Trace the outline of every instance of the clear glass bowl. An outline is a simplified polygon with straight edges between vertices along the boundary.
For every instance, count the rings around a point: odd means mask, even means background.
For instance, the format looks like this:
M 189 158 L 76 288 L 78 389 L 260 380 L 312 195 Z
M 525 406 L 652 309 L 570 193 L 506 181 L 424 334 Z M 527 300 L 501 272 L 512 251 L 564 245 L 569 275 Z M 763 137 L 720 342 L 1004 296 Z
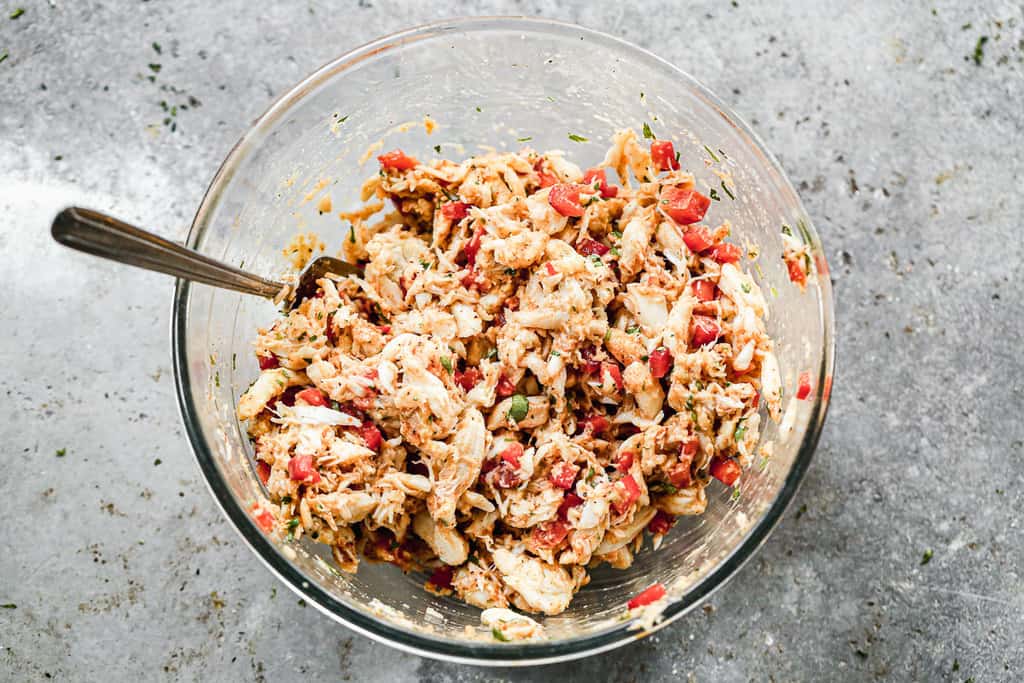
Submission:
M 833 362 L 832 296 L 820 242 L 796 195 L 779 166 L 748 127 L 720 101 L 687 74 L 647 52 L 612 37 L 575 26 L 539 20 L 483 18 L 442 22 L 392 35 L 355 50 L 318 70 L 271 106 L 228 155 L 197 212 L 187 242 L 194 249 L 261 274 L 278 275 L 288 270 L 282 249 L 297 232 L 317 231 L 335 252 L 346 235 L 336 211 L 356 206 L 361 182 L 377 170 L 373 160 L 361 168 L 359 159 L 376 140 L 426 159 L 439 144 L 442 155 L 458 158 L 487 148 L 518 149 L 526 136 L 537 150 L 565 149 L 581 167 L 598 163 L 615 128 L 649 124 L 657 136 L 674 140 L 684 167 L 696 173 L 699 187 L 719 189 L 709 217 L 732 220 L 735 241 L 760 249 L 754 273 L 770 300 L 769 332 L 775 337 L 787 396 L 793 396 L 799 371 L 810 371 L 815 388 L 808 400 L 788 402 L 785 435 L 769 420 L 761 440 L 773 443 L 774 456 L 763 469 L 756 466 L 742 476 L 739 498 L 713 481 L 707 513 L 682 519 L 659 551 L 644 550 L 628 571 L 598 568 L 564 614 L 543 619 L 549 640 L 501 644 L 480 627 L 478 609 L 424 592 L 422 576 L 404 574 L 392 566 L 363 563 L 354 577 L 333 570 L 326 547 L 267 537 L 254 523 L 247 510 L 264 494 L 252 468 L 249 442 L 235 416 L 236 399 L 258 373 L 251 343 L 258 327 L 267 325 L 278 313 L 268 301 L 179 281 L 174 300 L 172 334 L 178 397 L 189 439 L 215 499 L 256 555 L 288 586 L 331 618 L 382 642 L 425 656 L 472 663 L 506 665 L 562 661 L 613 648 L 651 632 L 622 619 L 627 599 L 656 581 L 668 585 L 674 598 L 653 630 L 683 615 L 727 581 L 763 542 L 781 516 L 809 465 L 826 413 Z M 805 226 L 818 273 L 804 294 L 788 281 L 781 257 L 780 225 Z M 322 215 L 306 196 L 320 181 L 327 181 L 335 212 Z M 728 170 L 735 201 L 722 188 L 714 170 Z M 431 136 L 421 123 L 427 114 L 439 124 Z M 588 138 L 586 144 L 568 140 L 569 133 Z

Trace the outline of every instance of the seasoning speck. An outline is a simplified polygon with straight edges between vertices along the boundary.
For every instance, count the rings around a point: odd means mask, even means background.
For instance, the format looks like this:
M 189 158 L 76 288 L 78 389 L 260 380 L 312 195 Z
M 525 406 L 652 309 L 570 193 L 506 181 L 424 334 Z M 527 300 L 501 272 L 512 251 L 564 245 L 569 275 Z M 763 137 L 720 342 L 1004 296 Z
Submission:
M 66 454 L 66 448 L 63 448 L 56 450 L 55 454 L 57 458 L 58 457 L 64 457 Z

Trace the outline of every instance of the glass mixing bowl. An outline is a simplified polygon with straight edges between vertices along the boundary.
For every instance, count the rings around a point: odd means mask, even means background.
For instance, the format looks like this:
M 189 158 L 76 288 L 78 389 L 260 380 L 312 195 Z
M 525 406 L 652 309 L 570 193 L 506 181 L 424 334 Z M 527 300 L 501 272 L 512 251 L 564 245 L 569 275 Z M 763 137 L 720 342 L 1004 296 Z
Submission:
M 461 662 L 508 665 L 562 661 L 620 646 L 682 616 L 723 584 L 749 559 L 779 520 L 809 465 L 826 413 L 833 362 L 832 296 L 821 244 L 794 191 L 779 166 L 748 127 L 717 98 L 688 75 L 646 51 L 606 35 L 575 26 L 539 20 L 483 18 L 442 22 L 386 37 L 351 52 L 321 68 L 272 105 L 228 155 L 199 208 L 186 243 L 195 250 L 264 275 L 279 275 L 289 268 L 281 250 L 297 232 L 317 231 L 334 253 L 346 235 L 336 211 L 356 207 L 363 178 L 376 172 L 375 160 L 361 167 L 360 158 L 378 139 L 425 159 L 439 154 L 457 159 L 484 149 L 515 150 L 527 136 L 536 150 L 563 149 L 583 168 L 600 162 L 614 129 L 648 123 L 659 137 L 674 140 L 684 167 L 696 173 L 698 187 L 719 189 L 709 217 L 732 220 L 735 242 L 760 250 L 756 262 L 745 262 L 769 297 L 769 331 L 775 337 L 787 397 L 794 396 L 798 373 L 810 372 L 814 389 L 806 401 L 788 400 L 782 428 L 767 420 L 761 443 L 773 443 L 774 457 L 744 473 L 738 496 L 713 481 L 706 515 L 681 519 L 659 551 L 644 550 L 628 571 L 599 567 L 565 613 L 541 619 L 549 638 L 538 642 L 497 642 L 480 626 L 479 609 L 423 591 L 424 577 L 364 562 L 355 576 L 334 571 L 326 546 L 269 537 L 254 522 L 247 511 L 264 493 L 253 470 L 249 442 L 235 415 L 236 399 L 259 373 L 251 346 L 257 327 L 268 325 L 278 313 L 268 301 L 180 281 L 175 292 L 172 329 L 176 383 L 185 426 L 203 474 L 224 513 L 264 564 L 309 604 L 356 631 L 416 654 Z M 803 293 L 788 281 L 781 255 L 781 225 L 799 226 L 811 246 L 817 275 Z M 624 619 L 626 600 L 656 581 L 668 586 L 673 599 L 658 622 L 644 627 Z M 335 211 L 321 215 L 307 194 L 326 182 Z M 730 198 L 715 171 L 730 173 Z M 438 123 L 429 136 L 422 122 L 426 114 Z M 570 141 L 570 132 L 589 142 Z

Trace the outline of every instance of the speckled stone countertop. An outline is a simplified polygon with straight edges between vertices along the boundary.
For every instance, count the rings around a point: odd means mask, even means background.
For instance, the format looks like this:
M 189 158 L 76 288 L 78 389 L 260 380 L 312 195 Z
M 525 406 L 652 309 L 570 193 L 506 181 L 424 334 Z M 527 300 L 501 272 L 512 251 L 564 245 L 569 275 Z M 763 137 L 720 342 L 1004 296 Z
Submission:
M 6 520 L 0 567 L 0 680 L 418 680 L 977 681 L 1018 680 L 1024 667 L 1024 580 L 1022 407 L 1024 306 L 1014 284 L 1022 279 L 1024 198 L 1024 17 L 1020 3 L 693 2 L 574 3 L 567 0 L 432 3 L 295 1 L 287 3 L 25 0 L 0 3 L 0 258 L 7 295 L 0 310 L 3 474 L 0 478 L 0 518 Z M 645 641 L 582 662 L 525 670 L 490 670 L 432 662 L 378 645 L 305 608 L 256 561 L 222 517 L 200 478 L 177 417 L 168 348 L 169 279 L 71 253 L 50 243 L 48 224 L 58 207 L 73 202 L 96 206 L 180 240 L 210 178 L 228 149 L 271 99 L 322 63 L 363 41 L 406 26 L 461 14 L 528 14 L 565 19 L 622 36 L 676 62 L 726 99 L 761 134 L 797 186 L 826 246 L 836 290 L 839 350 L 831 413 L 818 454 L 791 512 L 755 559 L 704 607 Z

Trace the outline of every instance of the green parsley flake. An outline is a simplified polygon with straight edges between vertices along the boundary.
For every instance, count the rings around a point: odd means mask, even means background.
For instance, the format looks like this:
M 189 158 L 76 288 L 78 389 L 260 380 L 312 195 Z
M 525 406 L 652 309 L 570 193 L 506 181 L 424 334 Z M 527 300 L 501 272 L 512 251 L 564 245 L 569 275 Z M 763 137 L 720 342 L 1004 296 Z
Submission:
M 476 107 L 475 108 L 476 112 L 480 113 L 483 110 L 478 106 Z
M 720 196 L 715 188 L 711 188 L 709 194 L 709 196 L 712 200 L 717 201 L 721 201 L 721 197 Z
M 498 351 L 496 347 L 491 347 L 485 355 L 485 359 L 491 360 L 496 359 L 498 355 Z
M 1 53 L 0 54 L 0 63 L 4 62 L 9 56 L 8 50 L 7 52 L 6 50 Z
M 653 133 L 648 123 L 644 122 L 642 129 L 644 139 L 654 139 L 657 137 Z
M 587 484 L 591 484 L 596 474 L 596 472 L 593 467 L 588 467 L 587 476 L 586 474 L 585 481 Z
M 617 230 L 612 230 L 611 234 L 618 239 L 621 239 L 623 235 L 621 234 L 623 233 Z
M 731 499 L 733 502 L 738 501 L 741 495 L 740 490 L 738 487 L 733 489 L 733 493 L 732 494 Z
M 579 143 L 584 143 L 588 142 L 588 138 L 573 133 L 569 133 L 568 138 L 573 141 Z
M 641 329 L 638 325 L 634 325 L 629 327 L 626 329 L 627 334 L 639 334 L 641 330 Z
M 735 200 L 735 196 L 725 183 L 724 179 L 721 183 L 721 186 L 724 192 L 728 195 L 731 200 Z
M 436 151 L 434 152 L 440 154 L 441 152 L 441 147 L 440 145 L 436 145 L 432 148 Z
M 984 46 L 989 40 L 988 36 L 982 36 L 979 37 L 975 46 L 972 58 L 974 62 L 977 66 L 981 66 L 984 56 Z
M 492 627 L 492 636 L 497 640 L 503 642 L 509 642 L 509 638 L 502 633 L 497 627 Z
M 357 243 L 356 242 L 356 238 L 355 234 L 354 225 L 350 225 L 349 236 L 349 242 L 353 244 Z
M 162 69 L 162 65 L 158 63 L 152 63 L 148 64 L 149 69 L 155 73 L 159 73 Z
M 66 454 L 66 448 L 63 448 L 56 450 L 55 454 L 57 458 L 58 457 L 64 457 Z
M 934 554 L 932 549 L 927 549 L 923 554 L 920 564 L 924 565 L 928 564 L 931 560 Z
M 745 293 L 749 293 L 753 290 L 751 290 L 751 285 L 745 282 L 741 284 L 741 290 Z
M 287 527 L 290 532 L 299 526 L 300 520 L 298 517 L 294 517 L 287 522 Z
M 532 141 L 532 136 L 527 136 L 525 137 L 517 138 L 517 142 L 527 142 Z
M 734 432 L 734 437 L 736 441 L 741 441 L 745 434 L 747 430 L 746 426 L 742 424 L 742 420 L 736 428 Z
M 26 11 L 22 8 L 16 8 L 10 15 L 10 20 L 15 20 L 22 16 Z
M 7 609 L 17 609 L 17 608 L 16 604 L 12 603 L 7 603 L 0 605 L 0 608 Z
M 425 271 L 429 270 L 433 263 L 420 259 L 419 262 L 424 271 Z
M 515 394 L 511 399 L 511 406 L 508 413 L 509 419 L 517 423 L 526 418 L 529 410 L 529 404 L 525 396 L 521 394 Z
M 559 351 L 555 350 L 554 350 L 549 354 L 553 357 L 558 357 L 561 355 Z
M 453 374 L 453 366 L 450 358 L 446 356 L 441 356 L 440 360 L 442 367 L 447 371 L 449 375 Z
M 715 162 L 719 162 L 721 161 L 719 157 L 706 145 L 704 145 L 704 148 L 711 157 Z

